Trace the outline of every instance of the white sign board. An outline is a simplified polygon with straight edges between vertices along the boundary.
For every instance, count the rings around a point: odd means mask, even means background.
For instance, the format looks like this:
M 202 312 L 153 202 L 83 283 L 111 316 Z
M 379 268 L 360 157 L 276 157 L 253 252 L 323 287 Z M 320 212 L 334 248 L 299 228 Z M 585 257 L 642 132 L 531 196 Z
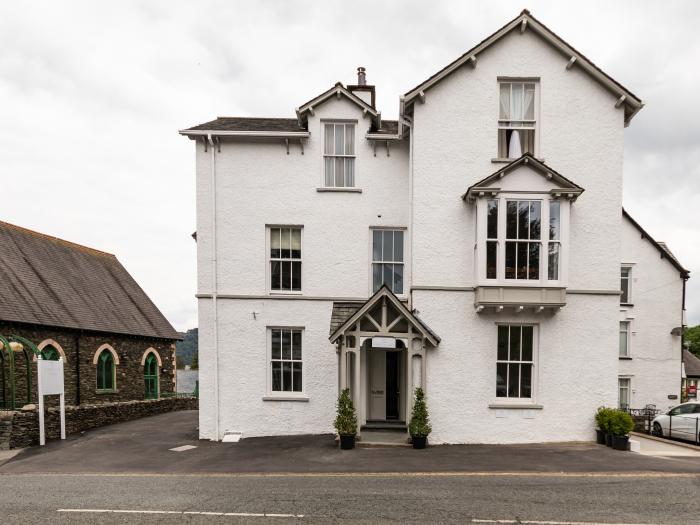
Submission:
M 57 395 L 64 394 L 64 377 L 63 360 L 53 361 L 42 360 L 37 361 L 39 369 L 40 386 L 39 387 L 43 395 Z
M 396 348 L 396 340 L 391 337 L 372 337 L 372 347 L 377 348 Z
M 64 384 L 64 373 L 63 360 L 53 361 L 43 360 L 40 356 L 37 361 L 38 391 L 39 408 L 38 406 L 39 421 L 40 445 L 45 445 L 44 404 L 44 395 L 60 395 L 60 409 L 61 439 L 65 439 L 65 407 Z

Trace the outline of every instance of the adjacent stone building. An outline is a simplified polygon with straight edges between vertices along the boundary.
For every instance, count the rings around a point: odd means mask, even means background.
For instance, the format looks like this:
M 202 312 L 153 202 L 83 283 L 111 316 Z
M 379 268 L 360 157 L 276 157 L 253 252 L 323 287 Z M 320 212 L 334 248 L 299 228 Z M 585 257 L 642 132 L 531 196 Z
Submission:
M 0 411 L 18 410 L 37 401 L 36 376 L 37 352 L 45 359 L 64 359 L 66 405 L 77 406 L 154 399 L 175 391 L 175 342 L 181 337 L 121 264 L 114 255 L 6 223 L 0 221 Z

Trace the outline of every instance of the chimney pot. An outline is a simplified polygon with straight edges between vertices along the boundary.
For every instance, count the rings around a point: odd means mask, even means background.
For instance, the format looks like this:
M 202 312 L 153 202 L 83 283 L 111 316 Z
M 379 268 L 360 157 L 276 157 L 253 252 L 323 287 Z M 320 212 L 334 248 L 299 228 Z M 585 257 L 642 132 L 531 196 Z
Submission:
M 362 86 L 366 85 L 366 71 L 364 67 L 359 67 L 357 68 L 358 80 L 358 85 Z

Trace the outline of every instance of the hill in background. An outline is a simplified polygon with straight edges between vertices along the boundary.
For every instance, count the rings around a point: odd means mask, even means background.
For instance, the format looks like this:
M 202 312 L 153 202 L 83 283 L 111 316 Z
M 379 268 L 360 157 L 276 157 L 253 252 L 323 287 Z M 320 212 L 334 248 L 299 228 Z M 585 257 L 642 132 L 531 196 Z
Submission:
M 193 358 L 198 354 L 198 328 L 188 329 L 185 335 L 184 339 L 176 343 L 176 352 L 178 368 L 182 368 L 186 365 L 192 365 Z

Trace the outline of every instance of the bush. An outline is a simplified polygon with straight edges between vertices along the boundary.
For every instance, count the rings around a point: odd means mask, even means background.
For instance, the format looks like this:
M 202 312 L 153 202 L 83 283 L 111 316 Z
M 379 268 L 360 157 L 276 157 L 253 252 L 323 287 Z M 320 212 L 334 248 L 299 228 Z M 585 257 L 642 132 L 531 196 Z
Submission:
M 605 407 L 599 407 L 595 415 L 595 421 L 599 429 L 606 433 L 611 433 L 609 427 L 611 418 L 616 411 L 616 410 L 611 408 Z
M 425 400 L 425 395 L 422 388 L 419 387 L 415 389 L 415 399 L 411 419 L 409 425 L 409 432 L 411 436 L 422 437 L 426 437 L 431 433 L 432 429 L 429 420 L 428 410 Z
M 339 435 L 355 435 L 357 432 L 357 421 L 356 412 L 351 398 L 349 389 L 344 389 L 339 396 L 337 404 L 337 415 L 334 422 L 334 426 Z
M 628 413 L 621 410 L 613 410 L 608 423 L 609 428 L 608 432 L 614 436 L 619 437 L 628 436 L 630 432 L 634 429 L 634 422 L 632 417 Z

